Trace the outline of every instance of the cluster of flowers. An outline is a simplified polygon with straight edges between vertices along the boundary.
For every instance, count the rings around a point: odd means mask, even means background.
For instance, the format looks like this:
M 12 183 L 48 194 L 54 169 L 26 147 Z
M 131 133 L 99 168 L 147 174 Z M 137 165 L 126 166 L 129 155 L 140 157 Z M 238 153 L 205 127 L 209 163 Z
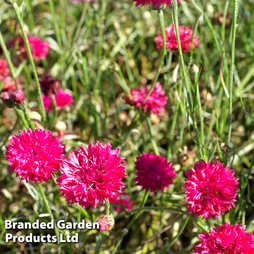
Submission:
M 54 176 L 54 171 L 58 171 L 62 175 L 56 180 L 62 195 L 70 204 L 77 203 L 85 208 L 91 205 L 94 209 L 100 203 L 104 204 L 106 198 L 112 203 L 117 203 L 129 210 L 131 206 L 129 197 L 122 199 L 119 194 L 123 193 L 124 184 L 121 179 L 126 178 L 124 166 L 121 165 L 127 162 L 119 156 L 119 149 L 111 150 L 111 145 L 98 142 L 94 145 L 90 143 L 87 148 L 81 145 L 79 149 L 70 153 L 69 158 L 64 157 L 63 147 L 58 139 L 52 139 L 52 132 L 39 129 L 33 131 L 29 128 L 26 132 L 21 130 L 19 136 L 14 134 L 7 148 L 6 157 L 10 164 L 10 170 L 14 172 L 21 177 L 21 181 L 46 182 Z M 201 216 L 205 219 L 219 218 L 220 215 L 234 207 L 239 183 L 234 171 L 225 166 L 221 162 L 212 163 L 201 161 L 195 164 L 189 171 L 185 172 L 187 178 L 184 184 L 188 211 L 194 215 Z M 244 230 L 247 228 L 237 224 L 233 226 L 227 223 L 215 229 L 211 229 L 209 233 L 203 232 L 198 236 L 201 240 L 200 244 L 193 246 L 196 248 L 195 253 L 245 253 L 249 254 L 254 252 L 254 236 Z M 176 175 L 171 163 L 164 158 L 151 153 L 146 153 L 139 156 L 135 164 L 136 175 L 135 182 L 147 191 L 163 191 L 171 185 Z M 164 111 L 168 100 L 160 83 L 156 83 L 148 98 L 144 101 L 149 91 L 148 87 L 144 86 L 130 91 L 131 97 L 126 96 L 126 102 L 149 113 L 159 114 Z M 43 93 L 43 99 L 46 109 L 53 110 L 51 96 L 54 96 L 57 106 L 62 107 L 72 102 L 72 97 L 62 90 L 59 81 L 48 74 L 41 77 L 40 82 Z M 35 37 L 29 36 L 29 42 L 31 46 L 33 56 L 43 60 L 48 53 L 49 46 L 40 41 Z M 179 27 L 181 46 L 184 52 L 190 52 L 193 31 L 187 27 Z M 166 48 L 176 51 L 178 47 L 172 23 L 170 26 L 165 28 L 166 36 Z M 161 4 L 167 5 L 172 4 L 172 0 L 134 0 L 137 6 L 151 4 L 158 8 Z M 111 229 L 114 223 L 113 218 L 109 216 L 103 216 L 99 221 L 102 226 L 101 231 L 106 231 Z M 6 63 L 0 62 L 0 80 L 5 84 L 6 77 L 10 77 L 8 67 L 1 67 Z M 18 42 L 18 56 L 27 57 L 23 41 L 19 37 Z M 13 101 L 23 99 L 22 95 L 8 90 L 10 85 L 3 88 L 10 92 L 9 96 Z M 162 34 L 156 36 L 157 48 L 162 48 Z M 198 37 L 194 35 L 193 48 L 198 45 Z M 79 0 L 69 0 L 73 2 L 82 2 Z
M 62 108 L 72 103 L 73 103 L 73 97 L 68 92 L 64 91 L 61 89 L 61 85 L 58 80 L 54 78 L 49 74 L 41 75 L 40 82 L 42 93 L 42 97 L 45 109 L 49 111 L 53 111 L 53 105 L 51 97 L 53 95 L 56 102 L 57 107 Z
M 124 166 L 121 165 L 125 163 L 125 158 L 119 157 L 119 149 L 111 150 L 111 145 L 108 143 L 105 145 L 97 141 L 95 145 L 90 143 L 87 148 L 81 145 L 78 151 L 71 152 L 68 158 L 64 157 L 63 152 L 63 147 L 58 139 L 52 139 L 52 132 L 39 129 L 33 131 L 29 129 L 26 131 L 20 131 L 19 136 L 15 135 L 10 139 L 11 144 L 7 146 L 6 157 L 10 164 L 10 170 L 16 172 L 17 176 L 21 176 L 21 181 L 46 182 L 52 178 L 53 171 L 58 171 L 62 174 L 57 178 L 57 183 L 60 187 L 61 194 L 70 204 L 79 203 L 84 209 L 90 205 L 94 208 L 98 206 L 99 202 L 103 204 L 106 198 L 113 202 L 125 206 L 129 200 L 125 202 L 118 198 L 122 192 L 124 187 L 123 178 L 126 178 Z M 226 211 L 230 210 L 235 204 L 238 187 L 238 178 L 234 176 L 235 172 L 219 162 L 213 163 L 208 163 L 202 161 L 196 163 L 194 167 L 186 172 L 187 180 L 184 184 L 188 211 L 197 216 L 210 219 L 214 216 L 217 218 Z M 196 248 L 195 253 L 240 253 L 237 251 L 245 251 L 243 253 L 253 253 L 254 249 L 254 239 L 253 235 L 245 231 L 245 227 L 238 225 L 231 226 L 227 223 L 217 229 L 213 229 L 208 233 L 203 232 L 200 236 L 201 242 Z M 139 156 L 135 164 L 136 176 L 135 181 L 145 190 L 158 191 L 162 192 L 166 188 L 173 183 L 173 179 L 176 175 L 171 162 L 167 162 L 164 158 L 150 153 L 146 153 Z M 112 218 L 104 218 L 103 222 L 108 221 L 112 224 Z M 106 222 L 104 229 L 108 230 L 109 226 Z

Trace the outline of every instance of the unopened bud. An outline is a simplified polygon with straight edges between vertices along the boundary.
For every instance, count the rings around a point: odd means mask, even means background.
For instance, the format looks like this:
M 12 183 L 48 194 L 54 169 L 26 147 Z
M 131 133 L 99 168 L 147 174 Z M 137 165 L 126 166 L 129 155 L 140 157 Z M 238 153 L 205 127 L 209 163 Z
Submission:
M 22 92 L 24 91 L 18 90 L 13 92 L 12 91 L 11 96 L 12 100 L 14 105 L 20 108 L 21 107 L 24 105 L 25 97 L 24 93 Z
M 112 229 L 114 225 L 114 218 L 112 216 L 108 215 L 105 215 L 101 217 L 97 222 L 99 223 L 100 227 L 99 231 L 102 232 L 108 231 Z

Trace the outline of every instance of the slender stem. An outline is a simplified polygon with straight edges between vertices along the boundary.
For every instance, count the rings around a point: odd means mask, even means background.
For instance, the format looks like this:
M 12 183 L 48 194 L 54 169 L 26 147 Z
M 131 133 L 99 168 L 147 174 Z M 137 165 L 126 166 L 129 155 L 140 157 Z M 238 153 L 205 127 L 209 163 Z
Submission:
M 57 227 L 56 224 L 54 217 L 50 208 L 48 204 L 48 201 L 47 200 L 41 184 L 37 184 L 39 190 L 42 197 L 48 213 L 50 214 L 50 218 L 54 221 L 55 226 L 54 227 L 57 238 L 58 244 L 58 252 L 59 254 L 61 253 L 60 238 L 59 232 Z
M 25 45 L 27 50 L 28 58 L 32 67 L 32 71 L 34 76 L 38 92 L 39 102 L 39 107 L 41 112 L 43 123 L 46 119 L 46 114 L 43 102 L 42 97 L 41 89 L 38 77 L 33 59 L 30 48 L 27 36 L 24 29 L 23 21 L 21 17 L 18 5 L 15 3 L 12 4 L 16 15 L 18 19 L 19 24 L 21 29 Z
M 22 111 L 24 111 L 24 115 L 25 115 L 27 122 L 28 120 L 29 125 L 33 131 L 36 129 L 36 128 L 28 113 L 26 106 L 25 106 L 24 110 Z
M 181 233 L 182 233 L 186 226 L 189 220 L 189 219 L 188 215 L 187 217 L 179 230 L 176 236 L 166 245 L 165 246 L 160 253 L 161 253 L 161 254 L 166 252 L 178 238 Z
M 17 91 L 18 89 L 17 83 L 16 79 L 16 76 L 14 71 L 14 67 L 11 61 L 10 55 L 8 50 L 5 44 L 1 31 L 0 32 L 0 44 L 5 56 L 8 63 L 9 69 L 11 73 L 13 79 L 15 83 L 15 87 Z
M 106 215 L 109 215 L 110 208 L 110 204 L 108 199 L 105 199 Z
M 124 237 L 128 232 L 131 227 L 137 219 L 139 216 L 141 212 L 141 210 L 139 210 L 134 216 L 125 229 L 122 233 L 122 234 L 115 247 L 111 254 L 115 254 L 122 241 Z M 149 192 L 151 191 L 145 191 L 143 195 L 143 197 L 142 201 L 140 205 L 140 208 L 143 207 L 149 195 Z
M 174 26 L 177 41 L 180 59 L 184 80 L 185 86 L 187 93 L 187 97 L 190 108 L 192 118 L 195 131 L 196 135 L 197 143 L 199 152 L 199 156 L 202 160 L 203 156 L 203 152 L 200 144 L 197 126 L 197 124 L 194 112 L 193 107 L 191 96 L 191 92 L 190 90 L 189 83 L 187 75 L 185 68 L 184 60 L 181 45 L 179 32 L 178 21 L 178 9 L 177 0 L 173 0 L 173 20 L 175 27 Z
M 144 105 L 147 99 L 151 93 L 158 79 L 160 72 L 160 70 L 164 63 L 164 59 L 166 51 L 166 35 L 165 31 L 164 18 L 162 9 L 159 9 L 158 12 L 159 19 L 161 28 L 162 38 L 163 39 L 162 52 L 160 62 L 154 79 L 150 89 L 145 98 L 142 104 L 143 105 Z
M 22 111 L 23 110 L 17 109 L 15 106 L 14 109 L 21 120 L 25 128 L 28 129 L 29 127 L 29 126 L 26 119 L 25 118 Z
M 55 98 L 55 95 L 51 95 L 51 97 L 50 95 L 53 107 L 54 112 L 53 117 L 52 121 L 51 119 L 50 127 L 54 127 L 53 126 L 57 118 L 57 106 Z
M 154 139 L 152 132 L 152 126 L 151 121 L 149 116 L 146 116 L 146 119 L 147 123 L 150 136 L 152 145 L 155 153 L 157 155 L 159 155 L 159 152 L 158 147 Z
M 229 83 L 229 124 L 227 140 L 227 144 L 228 146 L 230 145 L 232 126 L 232 105 L 233 93 L 232 95 L 233 89 L 233 78 L 234 72 L 235 54 L 235 46 L 236 30 L 236 26 L 238 10 L 238 0 L 234 0 L 234 12 L 232 30 L 232 36 L 231 53 L 231 57 Z M 227 158 L 228 160 L 228 156 L 227 154 Z

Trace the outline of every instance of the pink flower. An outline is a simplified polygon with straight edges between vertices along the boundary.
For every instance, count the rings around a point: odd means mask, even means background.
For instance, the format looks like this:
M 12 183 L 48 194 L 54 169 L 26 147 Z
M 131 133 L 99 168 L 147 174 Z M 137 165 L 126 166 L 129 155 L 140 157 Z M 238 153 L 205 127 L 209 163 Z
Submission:
M 140 6 L 149 5 L 151 4 L 155 6 L 153 7 L 160 7 L 161 4 L 165 4 L 168 8 L 170 3 L 171 5 L 172 3 L 172 1 L 170 0 L 134 0 L 132 1 L 136 2 L 136 6 L 138 6 L 142 5 Z M 177 0 L 178 4 L 181 0 Z
M 21 176 L 21 181 L 25 180 L 28 182 L 32 180 L 34 184 L 37 180 L 39 183 L 46 182 L 52 178 L 53 171 L 57 171 L 59 168 L 59 164 L 63 157 L 63 148 L 60 141 L 57 139 L 52 140 L 52 132 L 39 129 L 32 131 L 29 127 L 27 131 L 20 131 L 19 136 L 15 135 L 14 134 L 10 141 L 11 144 L 7 146 L 7 151 L 5 155 L 11 166 L 10 170 L 17 173 L 17 176 Z
M 1 59 L 0 57 L 0 82 L 3 82 L 3 86 L 1 91 L 6 91 L 10 93 L 16 90 L 15 83 L 10 73 L 7 60 L 5 59 Z M 22 87 L 19 82 L 19 79 L 16 79 L 19 91 L 20 90 L 22 90 Z
M 204 160 L 196 163 L 192 170 L 191 168 L 189 172 L 185 172 L 187 179 L 184 186 L 186 189 L 185 193 L 187 202 L 186 206 L 189 206 L 188 211 L 198 216 L 203 215 L 205 219 L 211 219 L 213 215 L 219 219 L 220 214 L 231 209 L 231 208 L 236 206 L 232 203 L 236 201 L 237 191 L 238 190 L 237 186 L 239 185 L 237 177 L 234 177 L 234 170 L 229 170 L 229 167 L 224 168 L 224 165 L 218 161 L 215 165 L 212 162 L 207 164 Z
M 69 104 L 73 103 L 73 96 L 68 93 L 59 89 L 55 96 L 56 104 L 58 107 L 62 108 Z M 45 110 L 46 109 L 50 111 L 54 110 L 53 109 L 53 105 L 50 96 L 45 96 L 47 95 L 42 94 L 42 98 L 44 103 Z
M 49 52 L 49 44 L 42 41 L 37 37 L 30 35 L 29 37 L 28 35 L 28 40 L 31 47 L 32 52 L 32 56 L 41 59 L 45 59 L 47 55 Z
M 209 233 L 203 232 L 199 235 L 201 242 L 199 245 L 194 245 L 194 247 L 198 249 L 193 251 L 198 254 L 211 254 L 215 253 L 220 254 L 254 254 L 254 236 L 250 233 L 245 230 L 246 226 L 242 227 L 242 226 L 238 224 L 231 226 L 227 222 L 223 226 L 219 225 L 218 229 L 212 228 Z
M 78 151 L 72 152 L 70 154 L 69 159 L 64 159 L 60 166 L 60 171 L 62 175 L 57 179 L 57 183 L 61 186 L 60 191 L 62 191 L 61 196 L 65 197 L 68 202 L 72 203 L 78 203 L 84 208 L 90 205 L 94 208 L 97 207 L 99 201 L 103 204 L 105 199 L 121 191 L 125 184 L 120 180 L 126 177 L 124 168 L 121 164 L 125 163 L 124 159 L 118 156 L 119 152 L 119 149 L 111 150 L 110 142 L 105 145 L 97 141 L 98 142 L 94 145 L 90 143 L 87 150 L 81 145 Z
M 193 32 L 189 27 L 179 26 L 179 33 L 182 50 L 184 52 L 190 52 L 191 42 Z M 178 50 L 178 46 L 176 36 L 174 31 L 173 24 L 172 23 L 169 27 L 165 27 L 166 39 L 166 47 L 167 49 L 171 49 L 172 51 L 176 51 Z M 157 48 L 162 48 L 163 42 L 162 36 L 161 32 L 160 32 L 155 39 L 157 42 Z M 198 43 L 199 37 L 195 35 L 193 41 L 193 49 L 198 46 Z
M 161 157 L 154 154 L 146 153 L 144 154 L 139 156 L 135 164 L 135 170 L 137 170 L 136 176 L 137 174 L 137 177 L 133 180 L 137 182 L 137 184 L 142 186 L 142 189 L 149 190 L 149 189 L 153 192 L 157 191 L 157 190 L 161 192 L 163 191 L 165 187 L 168 188 L 170 184 L 173 184 L 173 178 L 177 175 L 175 174 L 174 173 L 174 169 L 172 166 L 172 162 L 167 162 L 164 157 Z
M 28 40 L 30 47 L 32 55 L 35 58 L 41 59 L 45 59 L 47 55 L 49 52 L 49 44 L 40 40 L 39 38 L 32 35 L 28 35 Z M 22 56 L 20 57 L 28 58 L 26 47 L 23 39 L 20 36 L 15 39 L 10 40 L 10 44 L 13 48 L 14 47 L 16 43 L 19 46 L 17 51 L 17 55 Z
M 132 208 L 132 204 L 131 200 L 129 196 L 125 196 L 127 195 L 124 193 L 120 194 L 118 193 L 114 195 L 110 197 L 109 196 L 109 201 L 110 203 L 114 203 L 118 204 L 122 206 L 128 211 L 130 211 Z M 117 207 L 113 205 L 114 210 L 118 212 L 118 213 L 123 212 L 123 209 L 121 207 Z
M 11 95 L 12 100 L 14 104 L 14 105 L 19 106 L 23 104 L 25 100 L 26 99 L 24 94 L 23 91 L 19 90 L 12 92 Z
M 130 90 L 130 91 L 132 98 L 131 100 L 127 95 L 126 98 L 126 103 L 127 103 L 134 106 L 139 109 L 143 108 L 145 113 L 149 108 L 150 113 L 159 114 L 165 111 L 165 107 L 167 103 L 169 97 L 165 96 L 165 92 L 162 88 L 162 85 L 158 82 L 157 82 L 151 93 L 142 107 L 142 104 L 149 90 L 146 86 L 140 86 L 140 88 Z
M 5 59 L 1 59 L 0 57 L 0 80 L 2 81 L 5 77 L 10 75 L 10 73 L 7 60 Z

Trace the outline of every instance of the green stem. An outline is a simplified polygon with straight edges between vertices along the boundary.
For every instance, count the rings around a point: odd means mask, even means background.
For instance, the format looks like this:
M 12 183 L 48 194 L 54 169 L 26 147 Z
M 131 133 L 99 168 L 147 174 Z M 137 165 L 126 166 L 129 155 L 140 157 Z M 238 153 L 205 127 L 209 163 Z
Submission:
M 238 0 L 234 0 L 234 12 L 232 30 L 232 36 L 231 53 L 231 57 L 229 83 L 229 124 L 227 140 L 227 146 L 231 145 L 230 144 L 232 127 L 232 102 L 233 96 L 232 98 L 233 86 L 233 79 L 234 71 L 235 53 L 235 46 L 236 30 L 236 26 L 238 10 Z M 227 161 L 228 159 L 228 154 L 227 156 Z
M 29 126 L 26 119 L 25 118 L 22 111 L 23 110 L 17 109 L 15 106 L 14 109 L 22 122 L 25 128 L 28 129 L 29 127 Z
M 21 17 L 18 5 L 15 3 L 12 4 L 12 5 L 16 15 L 18 19 L 19 24 L 21 29 L 24 41 L 26 47 L 29 60 L 32 67 L 32 71 L 34 76 L 38 92 L 39 102 L 39 107 L 41 112 L 43 123 L 46 119 L 46 114 L 43 102 L 42 97 L 41 89 L 38 77 L 33 59 L 30 48 L 27 36 L 24 29 L 23 21 Z
M 14 70 L 14 67 L 11 61 L 10 54 L 6 46 L 1 32 L 0 33 L 0 44 L 5 56 L 8 63 L 9 69 L 11 73 L 13 79 L 15 83 L 15 87 L 17 91 L 18 89 L 15 73 Z
M 137 212 L 127 226 L 122 234 L 115 247 L 111 254 L 115 254 L 122 241 L 124 237 L 128 232 L 131 227 L 137 219 L 139 216 L 141 212 L 141 210 Z M 144 191 L 143 197 L 142 201 L 140 205 L 140 208 L 143 207 L 149 195 L 149 192 L 151 191 Z
M 28 120 L 29 125 L 33 131 L 36 129 L 36 128 L 28 113 L 26 106 L 23 111 L 24 111 L 24 115 L 25 115 L 27 122 Z
M 151 121 L 149 116 L 146 116 L 146 119 L 147 123 L 150 136 L 152 145 L 155 153 L 157 155 L 159 155 L 159 152 L 158 147 L 154 139 L 152 132 L 152 126 Z
M 37 184 L 38 188 L 43 199 L 44 203 L 46 207 L 47 212 L 50 214 L 50 218 L 54 221 L 55 226 L 54 227 L 57 238 L 58 244 L 58 252 L 59 254 L 61 253 L 60 238 L 59 232 L 57 227 L 56 224 L 54 217 L 50 208 L 48 204 L 48 201 L 47 200 L 41 184 Z
M 194 127 L 196 135 L 197 142 L 199 153 L 200 160 L 201 159 L 203 159 L 203 152 L 200 144 L 197 126 L 197 124 L 194 112 L 193 107 L 191 96 L 191 93 L 188 79 L 187 74 L 185 68 L 184 60 L 181 45 L 179 32 L 178 21 L 178 9 L 177 0 L 173 0 L 173 19 L 175 31 L 178 47 L 180 59 L 181 66 L 184 79 L 185 86 L 187 94 L 187 97 L 190 109 Z
M 52 122 L 51 120 L 50 127 L 54 127 L 53 126 L 57 118 L 57 106 L 55 98 L 55 95 L 51 95 L 51 97 L 50 95 L 53 107 L 54 112 Z
M 110 208 L 110 204 L 108 199 L 105 199 L 106 215 L 109 215 Z
M 154 79 L 150 89 L 145 98 L 142 104 L 143 105 L 144 105 L 147 99 L 151 93 L 158 79 L 160 72 L 160 70 L 164 63 L 164 59 L 166 51 L 166 36 L 165 31 L 164 18 L 162 9 L 159 9 L 158 12 L 159 19 L 160 23 L 162 36 L 163 42 L 162 49 L 162 53 L 159 65 Z
M 161 254 L 166 253 L 166 252 L 178 238 L 185 228 L 189 220 L 189 219 L 188 215 L 187 217 L 179 230 L 176 236 L 166 245 L 165 246 L 160 253 Z

